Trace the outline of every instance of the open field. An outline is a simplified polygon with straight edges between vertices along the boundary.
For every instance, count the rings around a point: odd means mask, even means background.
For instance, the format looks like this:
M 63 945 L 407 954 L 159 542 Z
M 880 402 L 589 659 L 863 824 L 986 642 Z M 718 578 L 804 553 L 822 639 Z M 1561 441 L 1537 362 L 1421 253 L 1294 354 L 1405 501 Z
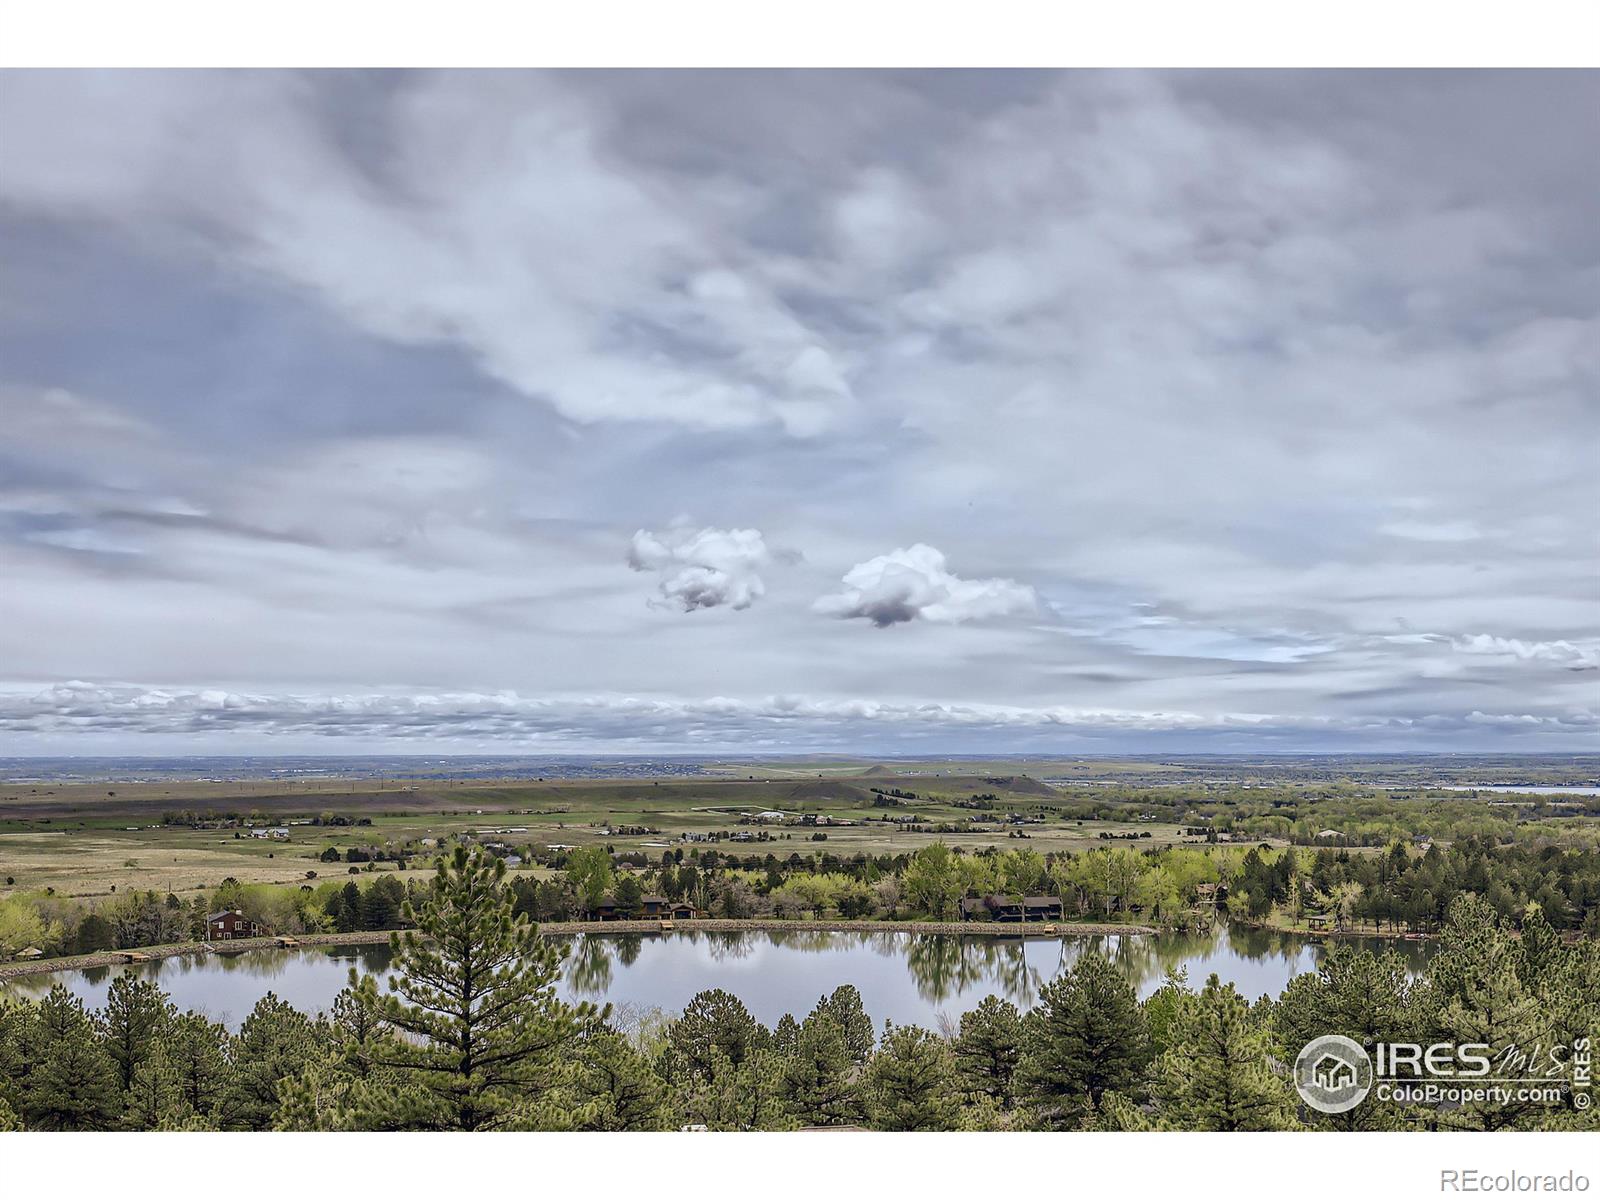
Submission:
M 1574 784 L 1595 779 L 1600 767 L 1593 755 L 1534 760 L 1462 759 L 968 760 L 708 760 L 670 764 L 662 778 L 639 777 L 649 764 L 578 764 L 582 777 L 388 779 L 374 767 L 357 777 L 18 781 L 0 782 L 0 891 L 54 889 L 58 895 L 99 896 L 139 888 L 181 894 L 225 881 L 289 883 L 347 874 L 347 862 L 322 862 L 325 851 L 403 850 L 415 875 L 426 870 L 433 851 L 421 843 L 472 835 L 503 841 L 525 858 L 519 872 L 540 872 L 533 860 L 553 846 L 601 845 L 656 861 L 664 850 L 700 847 L 747 856 L 910 854 L 935 840 L 969 850 L 1024 846 L 1046 853 L 1122 844 L 1145 850 L 1198 840 L 1184 825 L 1238 830 L 1237 840 L 1275 844 L 1329 828 L 1354 852 L 1367 852 L 1399 837 L 1494 831 L 1572 841 L 1600 837 L 1600 798 L 1543 797 L 1520 800 L 1442 790 L 1462 780 L 1485 784 L 1507 779 Z M 287 840 L 252 839 L 251 826 L 286 826 Z M 762 811 L 785 814 L 782 823 L 753 824 L 747 819 Z M 359 868 L 396 872 L 393 860 Z
M 216 885 L 229 876 L 244 882 L 296 882 L 312 870 L 324 877 L 346 871 L 344 864 L 320 862 L 323 851 L 491 833 L 516 846 L 607 844 L 618 853 L 640 852 L 653 860 L 687 835 L 766 835 L 770 841 L 718 841 L 713 848 L 743 854 L 826 852 L 838 856 L 910 853 L 936 839 L 967 848 L 1024 844 L 1045 853 L 1107 844 L 1100 835 L 1133 835 L 1142 849 L 1185 841 L 1178 826 L 1163 822 L 1068 819 L 1049 811 L 1068 795 L 1026 776 L 943 777 L 925 794 L 929 781 L 881 777 L 811 778 L 670 780 L 648 782 L 568 781 L 511 786 L 475 783 L 286 791 L 273 784 L 38 787 L 0 800 L 0 879 L 19 889 L 55 888 L 60 895 L 96 895 L 132 888 L 180 892 Z M 238 814 L 246 828 L 195 828 L 162 820 L 178 812 Z M 249 825 L 336 817 L 364 824 L 288 824 L 289 841 L 250 838 Z M 855 824 L 819 826 L 741 824 L 741 817 L 765 811 Z M 917 797 L 885 806 L 872 787 L 916 791 Z M 955 804 L 977 794 L 993 797 L 993 810 L 980 813 Z M 1040 824 L 1005 824 L 1007 814 L 1044 819 Z M 897 818 L 931 830 L 912 832 L 882 818 Z

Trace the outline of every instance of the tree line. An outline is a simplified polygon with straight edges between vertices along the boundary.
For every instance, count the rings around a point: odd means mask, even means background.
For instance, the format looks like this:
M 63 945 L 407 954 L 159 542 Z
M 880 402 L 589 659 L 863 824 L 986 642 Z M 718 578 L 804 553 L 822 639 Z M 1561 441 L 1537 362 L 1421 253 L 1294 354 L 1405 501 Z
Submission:
M 1237 921 L 1302 929 L 1309 923 L 1381 933 L 1437 933 L 1453 900 L 1464 893 L 1482 897 L 1502 919 L 1517 922 L 1535 905 L 1554 929 L 1600 936 L 1600 849 L 1466 836 L 1446 847 L 1395 842 L 1384 852 L 1256 846 L 1101 847 L 1078 853 L 989 848 L 970 853 L 935 841 L 911 854 L 835 856 L 824 852 L 735 856 L 712 850 L 666 850 L 655 863 L 637 866 L 596 844 L 566 853 L 554 874 L 513 873 L 510 884 L 517 913 L 543 923 L 590 919 L 604 902 L 624 917 L 643 915 L 646 894 L 687 902 L 706 915 L 730 919 L 956 920 L 962 900 L 990 896 L 1058 895 L 1068 920 L 1121 921 L 1184 929 L 1210 920 L 1223 896 L 1227 915 Z M 418 898 L 426 885 L 385 872 L 351 869 L 353 874 L 294 885 L 242 884 L 233 879 L 184 901 L 174 894 L 135 891 L 94 902 L 30 891 L 0 898 L 0 960 L 33 946 L 52 957 L 205 939 L 208 913 L 234 908 L 276 934 L 336 933 L 397 929 L 405 901 Z
M 0 998 L 0 1129 L 523 1130 L 780 1129 L 853 1126 L 890 1130 L 1600 1129 L 1569 1089 L 1556 1104 L 1412 1106 L 1370 1098 L 1351 1112 L 1328 1117 L 1300 1105 L 1286 1066 L 1310 1038 L 1337 1032 L 1371 1047 L 1381 1041 L 1487 1042 L 1497 1054 L 1594 1038 L 1600 1018 L 1600 943 L 1562 941 L 1534 907 L 1514 931 L 1479 896 L 1461 895 L 1450 905 L 1437 952 L 1420 978 L 1411 976 L 1398 956 L 1335 946 L 1316 971 L 1295 977 L 1280 996 L 1251 1001 L 1213 976 L 1196 990 L 1179 974 L 1144 999 L 1103 955 L 1084 952 L 1026 1011 L 990 996 L 946 1031 L 871 1021 L 854 986 L 838 986 L 801 1018 L 786 1016 L 769 1030 L 727 991 L 702 991 L 676 1016 L 626 1020 L 608 1007 L 564 1002 L 555 993 L 565 951 L 516 912 L 502 861 L 458 848 L 420 894 L 403 902 L 407 930 L 392 936 L 396 972 L 386 993 L 355 972 L 328 1012 L 309 1016 L 268 993 L 234 1033 L 197 1012 L 180 1013 L 155 984 L 124 973 L 114 980 L 104 1008 L 90 1011 L 61 984 L 37 1001 Z

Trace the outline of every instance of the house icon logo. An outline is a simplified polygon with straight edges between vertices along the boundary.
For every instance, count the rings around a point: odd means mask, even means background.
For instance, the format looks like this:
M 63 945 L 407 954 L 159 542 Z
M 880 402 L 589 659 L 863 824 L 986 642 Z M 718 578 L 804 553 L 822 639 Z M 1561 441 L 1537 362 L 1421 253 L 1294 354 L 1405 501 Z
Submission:
M 1294 1077 L 1297 1090 L 1306 1104 L 1317 1111 L 1334 1114 L 1350 1111 L 1364 1100 L 1372 1085 L 1372 1065 L 1366 1050 L 1352 1039 L 1338 1035 L 1327 1035 L 1310 1041 L 1297 1057 L 1294 1068 Z

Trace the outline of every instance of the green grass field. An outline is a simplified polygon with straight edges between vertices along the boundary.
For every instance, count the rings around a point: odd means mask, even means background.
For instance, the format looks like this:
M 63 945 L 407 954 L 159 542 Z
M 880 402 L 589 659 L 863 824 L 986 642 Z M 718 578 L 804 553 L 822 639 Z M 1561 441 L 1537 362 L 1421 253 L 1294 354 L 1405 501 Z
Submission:
M 794 770 L 784 776 L 651 781 L 568 781 L 514 785 L 468 783 L 409 787 L 331 784 L 285 792 L 279 784 L 70 786 L 12 790 L 0 799 L 0 883 L 11 889 L 55 888 L 59 895 L 91 895 L 145 888 L 176 892 L 214 886 L 229 875 L 246 882 L 295 882 L 314 869 L 320 878 L 348 872 L 346 864 L 319 862 L 322 851 L 512 829 L 499 837 L 517 846 L 609 844 L 619 853 L 638 851 L 654 858 L 686 833 L 768 831 L 770 842 L 718 842 L 718 851 L 787 855 L 824 851 L 838 856 L 910 852 L 937 839 L 968 848 L 1025 845 L 1044 852 L 1104 845 L 1100 833 L 1149 833 L 1135 843 L 1142 849 L 1182 841 L 1178 826 L 1153 822 L 1069 821 L 1048 813 L 1045 823 L 1015 827 L 999 823 L 1008 811 L 1032 815 L 1069 797 L 1027 776 L 863 776 L 857 763 L 853 777 Z M 291 824 L 287 843 L 235 836 L 235 829 L 200 829 L 160 823 L 171 810 L 257 813 L 274 824 L 331 814 L 370 821 L 370 825 L 332 827 Z M 739 816 L 768 810 L 857 822 L 848 826 L 748 825 Z M 962 827 L 958 833 L 911 832 L 879 819 L 885 815 Z M 917 792 L 919 799 L 892 808 L 874 807 L 873 786 Z M 994 811 L 980 814 L 954 804 L 976 793 L 996 796 Z M 615 832 L 617 826 L 646 827 L 659 833 Z

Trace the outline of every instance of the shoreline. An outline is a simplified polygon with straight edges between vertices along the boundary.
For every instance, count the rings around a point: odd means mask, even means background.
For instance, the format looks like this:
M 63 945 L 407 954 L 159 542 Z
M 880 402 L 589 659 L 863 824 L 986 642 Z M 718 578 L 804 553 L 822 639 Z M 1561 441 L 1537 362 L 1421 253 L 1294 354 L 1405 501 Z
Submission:
M 1151 925 L 1084 922 L 1028 923 L 903 921 L 798 920 L 704 918 L 677 922 L 672 930 L 662 930 L 659 920 L 549 922 L 537 926 L 541 937 L 564 937 L 582 934 L 653 934 L 683 931 L 730 932 L 752 931 L 894 933 L 983 937 L 1153 935 L 1161 931 Z M 294 945 L 283 947 L 275 935 L 217 943 L 188 942 L 0 964 L 0 982 L 13 978 L 124 964 L 129 954 L 143 955 L 147 960 L 243 953 L 255 950 L 325 946 L 387 944 L 394 931 L 355 931 L 351 932 L 292 935 Z M 1045 924 L 1054 924 L 1057 933 L 1048 935 L 1042 933 Z

